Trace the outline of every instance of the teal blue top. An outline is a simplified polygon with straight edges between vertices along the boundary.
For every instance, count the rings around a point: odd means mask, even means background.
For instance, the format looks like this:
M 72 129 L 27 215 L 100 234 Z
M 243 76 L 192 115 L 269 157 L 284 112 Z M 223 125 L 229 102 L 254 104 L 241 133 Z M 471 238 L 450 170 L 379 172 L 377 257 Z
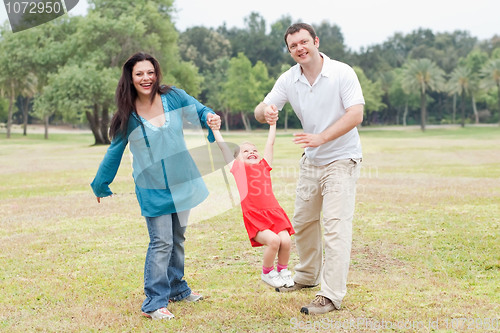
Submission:
M 133 171 L 132 175 L 135 183 L 135 191 L 143 216 L 152 217 L 178 212 L 190 209 L 202 202 L 208 195 L 208 191 L 197 167 L 186 146 L 183 129 L 187 126 L 197 128 L 206 127 L 206 116 L 213 111 L 182 90 L 174 87 L 168 93 L 160 95 L 165 113 L 165 124 L 161 127 L 156 127 L 133 111 L 129 118 L 126 136 L 119 133 L 114 137 L 100 165 L 96 175 L 91 184 L 92 190 L 97 197 L 109 197 L 112 193 L 109 187 L 116 175 L 125 149 L 128 143 L 133 157 Z M 208 141 L 214 142 L 213 132 L 209 129 Z

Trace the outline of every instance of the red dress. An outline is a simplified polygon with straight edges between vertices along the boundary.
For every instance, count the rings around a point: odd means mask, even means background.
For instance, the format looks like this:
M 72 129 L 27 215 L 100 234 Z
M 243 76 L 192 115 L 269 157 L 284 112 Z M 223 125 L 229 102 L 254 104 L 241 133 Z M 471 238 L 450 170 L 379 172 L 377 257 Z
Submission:
M 240 197 L 244 223 L 253 248 L 264 245 L 255 241 L 255 237 L 258 232 L 264 230 L 269 229 L 277 234 L 286 229 L 290 235 L 295 234 L 294 230 L 286 213 L 279 204 L 273 193 L 270 174 L 271 168 L 264 158 L 257 164 L 247 164 L 241 161 L 235 160 L 231 169 L 237 185 Z

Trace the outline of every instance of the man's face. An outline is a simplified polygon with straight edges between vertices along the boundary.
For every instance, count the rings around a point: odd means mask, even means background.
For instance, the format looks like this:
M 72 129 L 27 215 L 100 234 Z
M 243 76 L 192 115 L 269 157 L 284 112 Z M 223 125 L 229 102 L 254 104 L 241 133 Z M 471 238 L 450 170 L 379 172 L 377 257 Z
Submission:
M 301 64 L 305 64 L 311 60 L 311 58 L 316 57 L 319 53 L 319 39 L 317 36 L 314 40 L 306 29 L 302 29 L 297 32 L 293 34 L 287 35 L 287 43 L 289 51 L 292 57 L 297 63 Z

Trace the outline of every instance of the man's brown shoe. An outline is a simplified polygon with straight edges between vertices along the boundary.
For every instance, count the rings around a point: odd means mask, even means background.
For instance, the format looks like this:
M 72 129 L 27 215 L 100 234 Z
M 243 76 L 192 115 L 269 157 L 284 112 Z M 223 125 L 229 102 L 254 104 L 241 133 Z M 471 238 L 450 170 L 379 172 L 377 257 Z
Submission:
M 305 288 L 312 288 L 318 285 L 306 285 L 295 282 L 293 286 L 289 287 L 285 287 L 285 286 L 277 288 L 275 288 L 275 291 L 278 292 L 290 292 L 299 290 Z
M 331 311 L 336 310 L 336 308 L 329 298 L 319 295 L 317 295 L 315 299 L 309 304 L 301 308 L 300 312 L 309 315 L 323 314 Z

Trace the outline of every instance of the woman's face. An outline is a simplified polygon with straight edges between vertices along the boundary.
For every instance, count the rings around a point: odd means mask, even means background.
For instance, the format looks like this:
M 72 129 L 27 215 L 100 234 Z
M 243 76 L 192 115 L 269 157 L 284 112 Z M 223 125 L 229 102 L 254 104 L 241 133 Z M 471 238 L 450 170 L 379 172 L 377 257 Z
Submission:
M 238 157 L 238 159 L 244 162 L 244 163 L 253 164 L 257 164 L 259 161 L 259 154 L 257 148 L 253 144 L 247 143 L 245 143 L 240 146 L 240 151 Z
M 139 96 L 146 96 L 150 95 L 153 87 L 153 85 L 156 81 L 156 75 L 154 67 L 152 63 L 147 60 L 137 62 L 134 66 L 132 70 L 132 78 L 133 84 Z

